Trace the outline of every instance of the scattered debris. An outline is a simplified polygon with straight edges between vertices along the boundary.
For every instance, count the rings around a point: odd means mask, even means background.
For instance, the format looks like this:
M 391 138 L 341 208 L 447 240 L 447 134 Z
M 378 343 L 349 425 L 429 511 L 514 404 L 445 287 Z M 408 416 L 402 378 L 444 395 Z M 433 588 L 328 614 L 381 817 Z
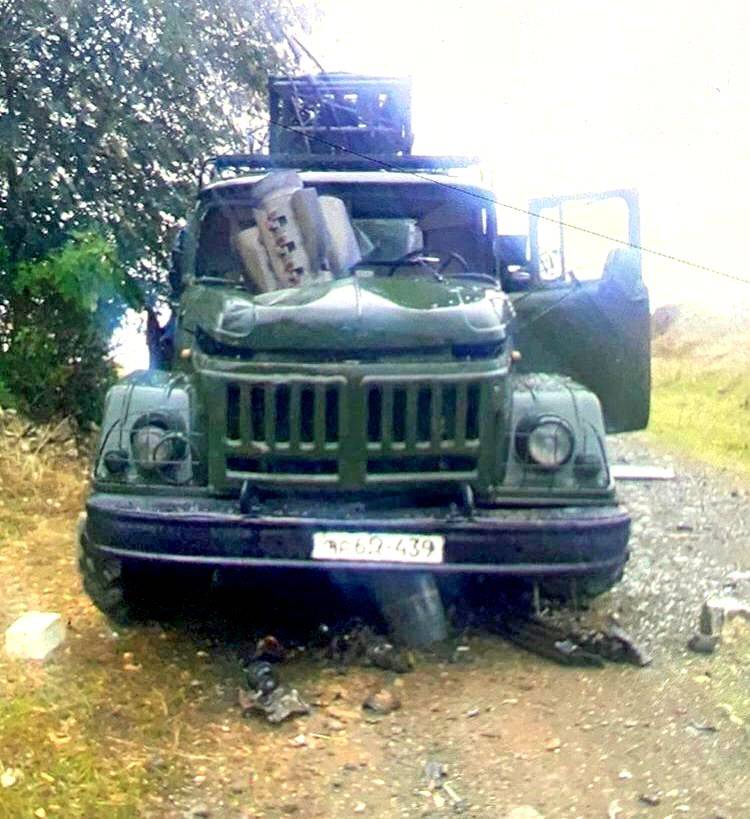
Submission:
M 254 661 L 264 661 L 281 662 L 285 660 L 287 656 L 287 650 L 275 636 L 271 635 L 266 635 L 257 642 L 255 650 Z
M 435 806 L 439 809 L 445 806 L 445 799 L 437 792 L 441 790 L 446 794 L 452 805 L 455 813 L 462 813 L 467 807 L 467 803 L 446 780 L 447 774 L 447 768 L 445 764 L 435 760 L 428 760 L 425 764 L 424 772 L 428 782 L 428 792 L 420 791 L 427 796 L 431 795 Z
M 12 657 L 24 659 L 44 660 L 47 656 L 65 640 L 66 632 L 65 624 L 58 613 L 32 611 L 24 614 L 11 624 L 5 634 L 5 643 L 6 653 Z
M 249 693 L 240 688 L 238 698 L 240 706 L 243 712 L 258 711 L 264 713 L 268 722 L 276 724 L 281 722 L 292 716 L 310 714 L 310 707 L 301 698 L 296 689 L 286 689 L 281 685 L 266 693 L 259 691 Z
M 506 815 L 504 819 L 544 819 L 543 815 L 530 805 L 523 805 L 512 808 Z
M 599 655 L 607 660 L 615 662 L 625 662 L 641 667 L 647 666 L 652 662 L 652 658 L 645 651 L 626 631 L 612 622 L 604 629 L 587 632 L 576 630 L 573 638 L 585 649 Z
M 406 673 L 414 669 L 414 657 L 410 651 L 395 646 L 384 637 L 375 633 L 371 628 L 360 623 L 356 622 L 341 633 L 335 635 L 328 644 L 326 651 L 328 657 L 343 665 L 348 665 L 357 663 L 399 673 Z
M 517 614 L 504 615 L 496 620 L 495 624 L 500 634 L 511 642 L 529 651 L 554 660 L 564 665 L 592 667 L 602 667 L 605 663 L 601 657 L 587 651 L 570 639 L 568 634 L 555 625 L 544 621 L 539 617 L 522 617 Z
M 695 733 L 706 733 L 710 734 L 717 733 L 719 730 L 718 726 L 708 723 L 698 723 L 693 721 L 688 724 L 688 729 Z
M 676 476 L 674 470 L 669 467 L 661 467 L 645 465 L 615 464 L 610 467 L 610 473 L 615 480 L 674 480 Z
M 436 760 L 428 760 L 425 764 L 424 772 L 425 776 L 428 781 L 428 788 L 431 790 L 441 786 L 443 779 L 447 777 L 447 768 L 445 764 Z
M 735 597 L 714 597 L 706 599 L 702 607 L 699 617 L 698 630 L 687 643 L 687 647 L 694 652 L 706 654 L 713 653 L 719 644 L 724 626 L 727 621 L 737 618 L 750 621 L 750 604 Z
M 622 628 L 613 624 L 605 628 L 587 631 L 577 625 L 567 628 L 545 620 L 540 616 L 521 617 L 516 613 L 511 614 L 506 613 L 496 620 L 497 629 L 505 638 L 527 650 L 566 665 L 586 667 L 603 667 L 605 659 L 615 662 L 626 662 L 639 666 L 649 665 L 651 659 Z
M 710 654 L 714 652 L 719 642 L 719 636 L 715 634 L 709 635 L 708 634 L 696 633 L 689 640 L 686 647 L 693 652 L 704 654 Z
M 384 670 L 388 670 L 400 673 L 405 673 L 414 669 L 414 659 L 412 653 L 405 650 L 397 648 L 386 640 L 382 638 L 372 642 L 368 647 L 365 653 L 365 659 L 373 665 Z
M 245 674 L 248 687 L 252 690 L 266 694 L 270 693 L 279 686 L 280 681 L 274 668 L 266 661 L 254 661 L 245 668 Z
M 467 808 L 467 803 L 452 787 L 448 782 L 443 782 L 442 787 L 443 791 L 447 794 L 453 806 L 454 812 L 461 813 Z
M 0 775 L 0 787 L 4 788 L 8 788 L 12 787 L 16 784 L 23 778 L 23 774 L 21 770 L 16 768 L 9 768 L 4 769 Z
M 370 693 L 364 701 L 362 708 L 384 715 L 391 713 L 401 707 L 401 702 L 397 695 L 387 688 L 383 687 Z

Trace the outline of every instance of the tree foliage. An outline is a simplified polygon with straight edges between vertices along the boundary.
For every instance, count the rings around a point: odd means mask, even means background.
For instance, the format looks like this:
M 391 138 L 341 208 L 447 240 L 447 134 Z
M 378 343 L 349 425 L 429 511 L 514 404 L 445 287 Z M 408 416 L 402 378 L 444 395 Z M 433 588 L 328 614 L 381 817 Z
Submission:
M 290 0 L 67 0 L 0 0 L 0 380 L 29 408 L 39 405 L 38 397 L 13 368 L 25 358 L 48 369 L 48 379 L 69 378 L 71 366 L 98 368 L 106 356 L 108 332 L 124 306 L 149 302 L 162 290 L 169 233 L 189 205 L 201 155 L 245 147 L 240 117 L 262 111 L 268 73 L 282 69 L 280 34 L 298 19 Z M 75 391 L 61 403 L 46 404 L 42 414 L 75 409 Z M 84 324 L 73 339 L 66 316 Z M 31 379 L 34 391 L 44 388 L 44 372 Z

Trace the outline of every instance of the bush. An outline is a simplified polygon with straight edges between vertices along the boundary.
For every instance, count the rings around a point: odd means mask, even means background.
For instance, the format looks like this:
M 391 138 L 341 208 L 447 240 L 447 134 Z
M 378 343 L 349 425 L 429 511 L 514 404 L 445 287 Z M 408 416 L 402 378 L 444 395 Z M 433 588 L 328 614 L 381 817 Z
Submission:
M 114 246 L 110 240 L 94 232 L 75 233 L 63 247 L 41 259 L 20 264 L 15 277 L 13 293 L 1 332 L 5 351 L 0 360 L 0 402 L 11 404 L 34 420 L 43 421 L 62 415 L 71 415 L 84 424 L 99 419 L 104 392 L 114 380 L 114 369 L 109 353 L 109 339 L 123 312 L 127 300 Z

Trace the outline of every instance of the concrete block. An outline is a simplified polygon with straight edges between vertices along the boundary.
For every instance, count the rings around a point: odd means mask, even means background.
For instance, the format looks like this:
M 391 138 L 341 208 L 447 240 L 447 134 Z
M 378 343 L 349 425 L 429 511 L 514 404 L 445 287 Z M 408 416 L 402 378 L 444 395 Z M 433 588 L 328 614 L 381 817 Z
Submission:
M 17 658 L 43 660 L 58 646 L 65 640 L 66 633 L 65 624 L 60 615 L 56 613 L 31 611 L 26 613 L 17 619 L 7 630 L 5 636 L 5 647 L 7 655 Z

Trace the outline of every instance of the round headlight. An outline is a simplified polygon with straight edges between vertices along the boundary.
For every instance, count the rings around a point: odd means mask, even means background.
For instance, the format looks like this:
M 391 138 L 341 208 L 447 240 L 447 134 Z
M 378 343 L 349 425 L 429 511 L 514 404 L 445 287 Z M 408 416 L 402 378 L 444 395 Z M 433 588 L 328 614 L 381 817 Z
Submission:
M 516 444 L 519 455 L 524 461 L 533 463 L 544 469 L 550 470 L 559 468 L 567 462 L 572 456 L 574 448 L 574 437 L 571 429 L 563 420 L 554 416 L 544 416 L 519 427 Z
M 187 446 L 185 438 L 182 432 L 170 427 L 169 419 L 163 419 L 155 413 L 153 417 L 143 416 L 135 422 L 131 435 L 131 447 L 134 461 L 139 470 L 145 473 L 164 472 L 178 466 L 185 458 L 187 451 Z

